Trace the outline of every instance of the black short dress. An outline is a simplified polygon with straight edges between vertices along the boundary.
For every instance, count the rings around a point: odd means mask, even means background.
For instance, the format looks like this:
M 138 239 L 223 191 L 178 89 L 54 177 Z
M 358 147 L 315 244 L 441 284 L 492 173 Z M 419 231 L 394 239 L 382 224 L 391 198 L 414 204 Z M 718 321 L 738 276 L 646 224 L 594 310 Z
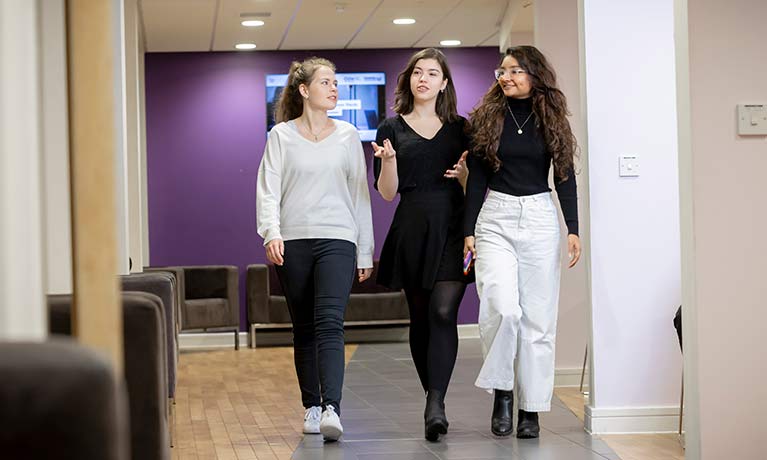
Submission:
M 473 269 L 468 275 L 464 275 L 462 266 L 464 241 L 462 227 L 464 204 L 463 190 L 458 180 L 444 177 L 445 172 L 457 163 L 461 155 L 468 147 L 468 138 L 464 130 L 466 120 L 462 118 L 444 124 L 432 139 L 422 137 L 413 130 L 401 116 L 387 119 L 379 125 L 375 142 L 382 147 L 384 139 L 389 139 L 396 153 L 400 200 L 382 249 L 378 268 L 377 283 L 393 289 L 432 289 L 436 281 L 462 281 L 468 283 L 474 281 Z M 381 159 L 374 158 L 375 185 L 377 189 L 381 168 Z

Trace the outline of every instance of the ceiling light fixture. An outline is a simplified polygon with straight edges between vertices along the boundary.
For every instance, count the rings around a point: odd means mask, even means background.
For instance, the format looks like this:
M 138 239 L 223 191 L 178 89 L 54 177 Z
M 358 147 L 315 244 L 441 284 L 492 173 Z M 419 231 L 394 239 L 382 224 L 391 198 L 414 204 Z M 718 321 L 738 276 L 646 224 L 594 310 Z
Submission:
M 450 39 L 452 40 L 444 40 L 440 41 L 440 45 L 445 46 L 456 46 L 461 45 L 461 41 L 459 40 L 454 40 Z
M 250 20 L 245 20 L 241 21 L 241 25 L 247 27 L 258 27 L 262 26 L 266 23 L 265 22 L 261 20 L 257 20 L 249 19 Z
M 236 50 L 252 50 L 256 48 L 256 44 L 250 43 L 240 43 L 235 45 Z
M 399 25 L 409 25 L 413 24 L 417 21 L 416 20 L 412 18 L 397 18 L 392 21 L 394 24 Z

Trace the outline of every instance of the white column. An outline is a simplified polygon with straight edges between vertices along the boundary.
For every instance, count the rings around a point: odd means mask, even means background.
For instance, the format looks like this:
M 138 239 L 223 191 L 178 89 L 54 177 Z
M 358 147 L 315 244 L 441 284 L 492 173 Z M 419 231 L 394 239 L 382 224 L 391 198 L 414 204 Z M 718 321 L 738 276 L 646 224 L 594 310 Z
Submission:
M 113 85 L 116 105 L 115 122 L 115 150 L 116 154 L 115 171 L 117 235 L 118 265 L 117 274 L 127 274 L 129 270 L 130 225 L 129 208 L 129 135 L 128 94 L 126 68 L 126 37 L 125 6 L 126 0 L 111 0 L 112 4 L 113 20 L 113 42 L 115 59 L 114 64 L 114 78 Z
M 682 359 L 671 319 L 681 302 L 679 194 L 673 0 L 581 0 L 588 136 L 588 173 L 589 179 L 591 278 L 593 353 L 592 400 L 586 410 L 586 427 L 594 432 L 675 431 L 678 421 Z M 619 158 L 622 154 L 638 156 L 640 168 L 638 177 L 619 177 Z
M 44 175 L 45 218 L 44 225 L 46 248 L 46 258 L 45 271 L 47 275 L 46 294 L 72 294 L 72 257 L 71 212 L 69 169 L 69 140 L 66 47 L 65 15 L 64 0 L 47 0 L 41 4 L 42 59 L 41 64 L 42 81 L 43 151 Z
M 127 164 L 127 220 L 128 254 L 133 263 L 132 272 L 141 272 L 144 266 L 143 235 L 144 222 L 142 212 L 143 193 L 142 180 L 143 161 L 142 156 L 142 138 L 141 132 L 142 123 L 141 84 L 143 69 L 142 61 L 143 57 L 139 46 L 140 30 L 137 0 L 124 0 L 125 79 L 125 153 Z
M 0 222 L 0 340 L 43 340 L 47 333 L 47 317 L 43 293 L 44 281 L 43 262 L 44 258 L 43 209 L 41 150 L 42 116 L 41 111 L 41 75 L 39 63 L 39 6 L 37 1 L 23 0 L 3 0 L 0 4 L 0 211 L 2 218 Z

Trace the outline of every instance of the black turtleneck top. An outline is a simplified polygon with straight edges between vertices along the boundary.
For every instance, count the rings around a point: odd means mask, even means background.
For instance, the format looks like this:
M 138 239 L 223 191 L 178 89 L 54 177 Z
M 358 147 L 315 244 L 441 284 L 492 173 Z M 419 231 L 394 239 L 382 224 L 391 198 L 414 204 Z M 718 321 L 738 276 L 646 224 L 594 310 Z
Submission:
M 545 144 L 541 128 L 536 126 L 538 121 L 532 109 L 532 98 L 522 99 L 507 98 L 507 106 L 516 118 L 516 123 L 507 109 L 497 155 L 503 164 L 498 171 L 493 171 L 488 163 L 475 154 L 468 155 L 467 163 L 469 174 L 466 192 L 466 206 L 464 222 L 464 236 L 473 236 L 476 222 L 488 187 L 492 190 L 515 196 L 528 196 L 550 191 L 548 180 L 552 157 Z M 575 176 L 571 170 L 564 181 L 555 172 L 554 183 L 569 234 L 578 235 L 577 190 Z M 522 134 L 518 134 L 518 125 L 522 127 Z

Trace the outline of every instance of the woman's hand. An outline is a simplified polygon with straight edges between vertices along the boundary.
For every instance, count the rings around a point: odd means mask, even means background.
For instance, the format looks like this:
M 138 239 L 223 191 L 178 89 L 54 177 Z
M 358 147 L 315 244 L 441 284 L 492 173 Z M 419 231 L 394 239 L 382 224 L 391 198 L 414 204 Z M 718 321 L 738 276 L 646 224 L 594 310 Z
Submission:
M 273 239 L 267 243 L 266 248 L 266 256 L 268 260 L 272 263 L 276 265 L 282 266 L 284 262 L 284 244 L 282 239 Z
M 464 248 L 463 253 L 464 259 L 469 251 L 473 252 L 472 253 L 472 259 L 476 259 L 477 254 L 475 247 L 475 236 L 468 236 L 464 238 Z
M 581 255 L 581 246 L 580 241 L 578 236 L 573 234 L 568 234 L 568 256 L 570 261 L 568 268 L 571 268 L 575 266 L 579 260 Z
M 372 274 L 373 270 L 372 268 L 363 268 L 357 270 L 358 272 L 358 282 L 362 283 L 363 282 L 369 278 Z
M 374 156 L 379 158 L 383 161 L 393 161 L 396 157 L 396 152 L 393 148 L 391 143 L 389 139 L 384 139 L 383 146 L 378 146 L 376 142 L 371 142 L 371 146 L 373 147 L 374 151 Z
M 452 169 L 447 170 L 443 177 L 457 179 L 464 188 L 468 177 L 469 172 L 466 166 L 466 157 L 469 151 L 464 151 L 456 164 L 454 165 Z

